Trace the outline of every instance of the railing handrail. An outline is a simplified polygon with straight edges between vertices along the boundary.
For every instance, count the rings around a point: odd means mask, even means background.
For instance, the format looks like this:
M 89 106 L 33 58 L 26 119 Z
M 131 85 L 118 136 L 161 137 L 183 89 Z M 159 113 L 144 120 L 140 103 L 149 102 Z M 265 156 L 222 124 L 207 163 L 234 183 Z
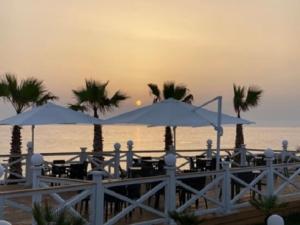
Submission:
M 95 184 L 92 182 L 89 183 L 77 184 L 68 185 L 64 186 L 55 186 L 44 188 L 37 188 L 31 189 L 19 190 L 1 191 L 0 194 L 0 198 L 9 198 L 27 196 L 31 196 L 38 193 L 40 194 L 44 194 L 59 193 L 69 191 L 75 191 L 84 189 L 88 188 L 92 188 Z

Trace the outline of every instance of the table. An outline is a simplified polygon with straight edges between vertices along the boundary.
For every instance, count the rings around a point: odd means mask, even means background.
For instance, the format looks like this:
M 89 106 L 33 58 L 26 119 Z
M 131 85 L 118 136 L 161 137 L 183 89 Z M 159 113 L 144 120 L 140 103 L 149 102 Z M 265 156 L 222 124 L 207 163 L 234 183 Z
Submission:
M 138 166 L 131 166 L 133 167 L 129 167 L 128 170 L 129 170 L 128 173 L 128 177 L 131 178 L 137 177 L 141 176 L 142 167 Z

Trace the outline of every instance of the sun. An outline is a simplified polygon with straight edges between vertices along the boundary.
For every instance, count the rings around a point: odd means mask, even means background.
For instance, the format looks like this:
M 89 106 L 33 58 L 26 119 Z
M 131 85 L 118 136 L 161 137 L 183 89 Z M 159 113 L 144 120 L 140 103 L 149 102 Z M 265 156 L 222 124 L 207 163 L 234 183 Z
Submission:
M 138 100 L 135 101 L 135 106 L 137 106 L 138 107 L 142 105 L 142 101 L 138 99 Z

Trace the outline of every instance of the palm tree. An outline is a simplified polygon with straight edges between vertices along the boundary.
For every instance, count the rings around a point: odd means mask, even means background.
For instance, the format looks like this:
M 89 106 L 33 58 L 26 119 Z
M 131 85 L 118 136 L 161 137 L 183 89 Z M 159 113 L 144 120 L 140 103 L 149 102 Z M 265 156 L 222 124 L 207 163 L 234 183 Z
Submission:
M 0 97 L 11 104 L 15 110 L 17 114 L 21 113 L 34 105 L 41 105 L 45 103 L 49 100 L 57 99 L 57 97 L 53 95 L 44 88 L 43 82 L 35 78 L 29 78 L 22 80 L 19 83 L 16 76 L 12 74 L 5 74 L 0 81 Z M 21 140 L 21 126 L 13 126 L 11 141 L 11 145 L 9 163 L 17 160 L 20 158 L 22 141 Z M 9 178 L 13 179 L 18 177 L 13 174 L 22 174 L 22 169 L 21 162 L 14 164 L 10 166 L 10 174 Z
M 114 107 L 119 107 L 120 103 L 128 98 L 128 96 L 120 91 L 115 92 L 112 97 L 108 97 L 107 86 L 109 83 L 108 81 L 104 83 L 98 82 L 94 80 L 85 80 L 85 87 L 72 91 L 76 99 L 76 104 L 70 104 L 70 108 L 75 110 L 86 111 L 92 111 L 95 118 L 99 118 L 99 113 L 104 114 L 107 112 L 112 111 Z M 103 152 L 103 144 L 102 125 L 94 125 L 94 129 L 93 150 L 95 152 Z
M 240 86 L 238 86 L 234 84 L 233 86 L 234 92 L 233 103 L 235 112 L 237 113 L 237 117 L 240 118 L 240 116 L 241 112 L 245 112 L 250 110 L 250 108 L 256 107 L 259 103 L 260 102 L 263 91 L 259 88 L 254 86 L 250 86 L 246 91 L 246 87 Z M 243 127 L 242 124 L 237 124 L 236 127 L 236 133 L 235 146 L 236 148 L 240 148 L 244 143 Z
M 174 82 L 166 82 L 163 84 L 163 88 L 162 95 L 160 90 L 156 84 L 151 83 L 147 84 L 150 89 L 150 94 L 154 96 L 153 103 L 157 103 L 163 99 L 167 99 L 171 98 L 191 104 L 193 100 L 193 95 L 189 93 L 189 89 L 184 85 L 177 85 L 176 86 Z M 173 145 L 173 141 L 171 128 L 169 126 L 165 127 L 165 151 L 169 150 L 169 147 Z

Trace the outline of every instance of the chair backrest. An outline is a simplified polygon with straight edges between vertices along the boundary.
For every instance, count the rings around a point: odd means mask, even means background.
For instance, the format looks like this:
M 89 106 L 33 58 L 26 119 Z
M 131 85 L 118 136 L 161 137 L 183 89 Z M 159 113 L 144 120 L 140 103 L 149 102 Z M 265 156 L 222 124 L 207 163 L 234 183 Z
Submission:
M 188 161 L 189 160 L 190 169 L 193 170 L 195 169 L 195 165 L 193 157 L 189 157 Z
M 164 160 L 159 160 L 158 163 L 158 167 L 157 165 L 158 169 L 157 167 L 158 171 L 158 174 L 161 175 L 165 174 L 165 164 Z
M 151 160 L 153 158 L 151 156 L 147 156 L 145 157 L 141 157 L 141 160 Z
M 205 160 L 197 159 L 196 160 L 196 168 L 203 171 L 207 170 L 206 161 Z
M 249 184 L 250 183 L 255 179 L 256 175 L 250 171 L 251 172 L 246 172 L 238 173 L 237 176 L 239 178 L 245 182 Z
M 146 163 L 142 163 L 141 166 L 142 168 L 141 173 L 143 177 L 154 176 L 155 174 L 155 170 L 152 164 Z
M 200 190 L 204 188 L 206 184 L 206 177 L 205 176 L 201 177 L 187 178 L 185 178 L 180 180 L 184 183 L 193 188 L 197 190 Z
M 53 164 L 65 164 L 67 162 L 64 160 L 53 160 Z
M 85 170 L 85 165 L 83 164 L 71 164 L 70 167 L 70 171 L 69 178 L 74 179 L 84 179 L 87 175 L 86 168 Z

